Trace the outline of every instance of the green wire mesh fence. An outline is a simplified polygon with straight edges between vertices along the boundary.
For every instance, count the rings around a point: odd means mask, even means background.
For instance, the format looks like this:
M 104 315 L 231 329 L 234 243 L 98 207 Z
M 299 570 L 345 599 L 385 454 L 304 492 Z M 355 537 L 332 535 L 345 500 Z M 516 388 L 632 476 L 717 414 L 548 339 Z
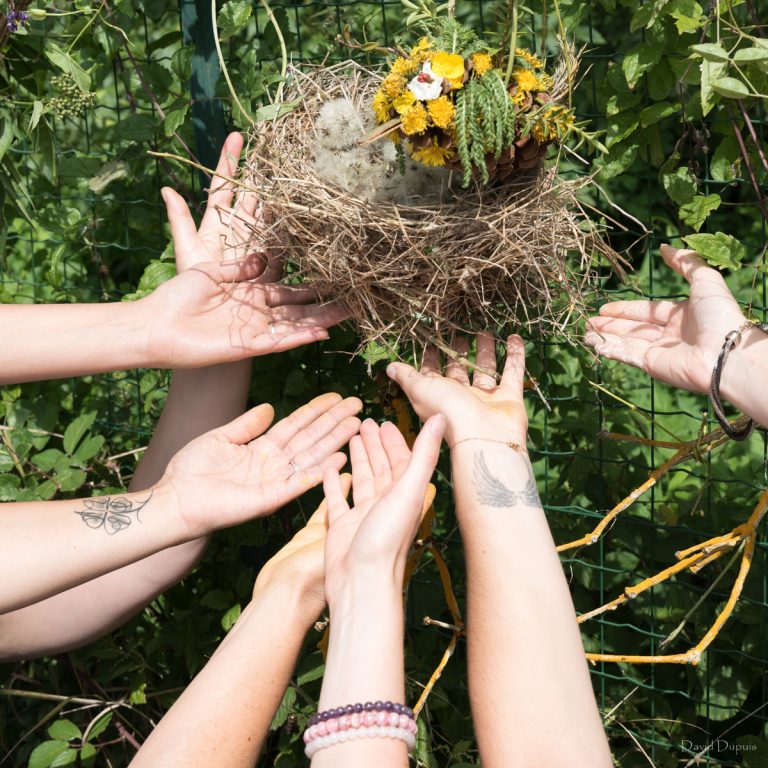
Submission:
M 146 156 L 147 147 L 186 153 L 172 134 L 176 131 L 203 165 L 212 167 L 227 126 L 234 121 L 218 71 L 207 2 L 157 0 L 140 4 L 118 3 L 111 20 L 127 28 L 130 46 L 112 40 L 96 107 L 79 120 L 54 121 L 50 146 L 14 144 L 9 157 L 30 181 L 34 214 L 9 217 L 0 293 L 5 302 L 110 301 L 139 290 L 143 271 L 152 260 L 170 264 L 160 186 L 175 186 L 197 207 L 205 181 L 185 167 Z M 254 572 L 313 506 L 301 500 L 284 514 L 217 538 L 196 572 L 112 637 L 65 657 L 2 667 L 5 690 L 33 692 L 0 697 L 0 765 L 21 765 L 44 736 L 45 717 L 63 702 L 68 718 L 81 716 L 70 695 L 127 701 L 116 713 L 117 735 L 101 748 L 105 764 L 124 765 L 149 728 L 212 650 L 221 634 L 220 615 L 247 600 Z M 714 426 L 704 398 L 667 389 L 617 364 L 597 365 L 589 353 L 560 339 L 531 339 L 528 365 L 546 401 L 530 396 L 532 459 L 557 544 L 581 537 L 671 454 L 667 448 L 603 437 L 612 432 L 651 440 L 688 441 Z M 736 609 L 697 667 L 596 662 L 590 669 L 618 766 L 768 765 L 768 564 L 765 532 L 760 532 L 752 566 Z M 618 596 L 624 588 L 673 565 L 675 552 L 725 532 L 747 519 L 768 479 L 767 446 L 762 433 L 747 444 L 729 444 L 677 466 L 619 517 L 598 542 L 562 553 L 578 613 L 586 613 Z M 4 389 L 5 435 L 29 425 L 54 434 L 79 412 L 94 410 L 107 446 L 90 468 L 89 488 L 101 490 L 125 484 L 162 408 L 168 374 L 151 370 Z M 738 569 L 726 557 L 697 574 L 685 573 L 581 625 L 588 652 L 642 655 L 686 651 L 703 636 L 722 608 Z M 692 125 L 667 121 L 655 140 L 635 149 L 636 159 L 593 192 L 595 207 L 618 216 L 626 227 L 613 233 L 615 247 L 627 250 L 635 268 L 628 287 L 606 276 L 603 286 L 611 297 L 682 298 L 685 286 L 660 263 L 658 245 L 677 234 L 654 164 L 654 152 L 669 155 Z M 348 357 L 356 345 L 351 329 L 340 329 L 328 343 L 255 365 L 252 398 L 274 403 L 281 414 L 327 389 L 361 396 L 374 418 L 391 417 L 394 393 L 387 389 L 379 367 Z M 389 43 L 402 27 L 401 5 L 395 0 L 271 3 L 294 63 L 348 58 L 349 51 L 333 42 L 337 34 Z M 462 643 L 425 707 L 418 756 L 421 765 L 460 766 L 477 764 L 469 715 Z M 641 32 L 628 39 L 621 9 L 583 2 L 571 32 L 588 45 L 576 99 L 580 115 L 605 128 L 606 85 Z M 422 623 L 424 615 L 450 622 L 437 572 L 426 562 L 413 578 L 408 603 L 408 693 L 415 699 L 440 658 L 451 633 Z M 254 3 L 248 22 L 222 42 L 236 86 L 257 101 L 278 69 L 279 44 L 262 4 Z M 301 765 L 293 724 L 308 714 L 317 681 L 319 635 L 311 638 L 268 742 L 263 765 Z M 725 182 L 714 177 L 702 168 L 703 192 L 721 192 L 727 202 L 710 223 L 744 241 L 754 258 L 765 251 L 768 235 L 744 172 Z M 442 465 L 434 542 L 448 564 L 460 602 L 464 589 L 460 541 L 452 516 L 447 466 Z M 738 298 L 765 320 L 765 274 L 743 271 L 728 278 Z M 497 2 L 459 3 L 459 12 L 483 31 L 496 23 Z M 1 500 L 34 497 L 29 485 L 10 480 L 14 468 L 0 463 Z M 699 121 L 689 143 L 727 135 L 730 125 Z M 539 14 L 526 42 L 540 49 L 543 20 Z M 752 121 L 763 143 L 766 115 L 757 107 Z M 652 103 L 647 81 L 640 82 L 638 110 Z M 57 41 L 53 23 L 41 33 Z M 157 93 L 172 93 L 160 104 Z

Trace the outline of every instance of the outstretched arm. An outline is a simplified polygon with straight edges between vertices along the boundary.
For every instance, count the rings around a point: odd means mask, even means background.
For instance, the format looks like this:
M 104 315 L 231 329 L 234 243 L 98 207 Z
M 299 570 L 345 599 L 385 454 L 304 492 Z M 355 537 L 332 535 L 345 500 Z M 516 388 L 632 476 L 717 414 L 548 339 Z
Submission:
M 265 432 L 273 416 L 270 406 L 260 406 L 226 425 L 195 439 L 173 458 L 161 480 L 149 490 L 116 498 L 97 498 L 69 501 L 4 504 L 4 535 L 0 543 L 0 576 L 5 584 L 0 609 L 7 612 L 41 600 L 170 547 L 192 541 L 222 528 L 270 513 L 321 481 L 324 468 L 343 466 L 346 457 L 338 451 L 358 429 L 359 421 L 353 416 L 362 406 L 357 399 L 342 400 L 338 395 L 329 394 L 317 398 Z M 11 635 L 0 635 L 0 656 L 11 659 L 20 655 Z
M 406 558 L 425 507 L 431 500 L 427 487 L 437 461 L 446 419 L 439 415 L 429 421 L 416 440 L 412 455 L 397 427 L 387 422 L 380 428 L 372 421 L 363 422 L 360 435 L 350 442 L 353 477 L 354 506 L 350 509 L 344 498 L 337 472 L 329 469 L 324 479 L 329 521 L 325 553 L 325 590 L 330 612 L 330 638 L 319 706 L 321 711 L 378 701 L 404 705 L 403 617 L 402 591 Z M 317 726 L 319 741 L 311 740 L 307 747 L 314 768 L 341 768 L 406 766 L 408 762 L 407 740 L 381 737 L 371 725 L 401 726 L 401 736 L 407 736 L 405 717 L 394 712 L 365 712 L 354 715 L 369 737 L 332 744 L 322 743 L 323 724 Z M 345 721 L 337 719 L 341 731 Z
M 637 367 L 662 382 L 694 392 L 708 393 L 713 370 L 727 333 L 739 329 L 746 319 L 719 271 L 711 268 L 694 252 L 662 245 L 661 254 L 667 265 L 684 277 L 690 285 L 690 297 L 683 301 L 619 301 L 602 305 L 599 316 L 590 319 L 585 339 L 600 355 Z M 768 335 L 756 328 L 743 333 L 741 342 L 731 353 L 724 368 L 720 390 L 723 397 L 762 425 L 768 425 L 768 402 L 763 383 L 768 373 Z
M 67 305 L 0 305 L 0 348 L 3 352 L 0 385 L 144 367 L 186 369 L 248 359 L 253 356 L 286 350 L 327 337 L 327 329 L 345 317 L 339 306 L 309 304 L 311 293 L 293 294 L 278 286 L 255 281 L 265 271 L 266 259 L 259 255 L 244 258 L 234 245 L 248 242 L 248 231 L 253 225 L 253 204 L 246 201 L 234 211 L 227 210 L 232 191 L 219 183 L 210 200 L 199 234 L 180 196 L 168 188 L 163 189 L 175 240 L 195 241 L 195 247 L 187 254 L 189 267 L 138 302 Z M 243 138 L 233 133 L 225 143 L 224 155 L 238 158 Z M 224 262 L 220 257 L 222 242 L 230 254 Z
M 608 768 L 612 763 L 592 688 L 571 597 L 538 495 L 526 448 L 527 418 L 523 402 L 524 350 L 520 336 L 509 337 L 504 373 L 498 386 L 493 375 L 496 369 L 495 340 L 488 334 L 478 334 L 476 368 L 472 386 L 466 368 L 455 361 L 448 364 L 443 377 L 439 356 L 434 349 L 427 351 L 421 373 L 404 364 L 394 364 L 387 370 L 407 394 L 421 419 L 441 410 L 448 416 L 446 438 L 450 445 L 457 516 L 463 540 L 467 570 L 467 638 L 470 698 L 481 760 L 489 768 L 560 768 L 564 765 L 587 768 Z M 467 356 L 465 341 L 456 345 L 457 354 Z
M 323 585 L 323 554 L 326 531 L 326 508 L 324 502 L 307 524 L 262 570 L 257 579 L 252 600 L 210 660 L 157 726 L 131 763 L 132 768 L 163 766 L 191 768 L 252 768 L 256 763 L 270 723 L 288 685 L 305 635 L 325 605 Z M 342 477 L 343 492 L 347 493 L 351 482 L 349 474 Z

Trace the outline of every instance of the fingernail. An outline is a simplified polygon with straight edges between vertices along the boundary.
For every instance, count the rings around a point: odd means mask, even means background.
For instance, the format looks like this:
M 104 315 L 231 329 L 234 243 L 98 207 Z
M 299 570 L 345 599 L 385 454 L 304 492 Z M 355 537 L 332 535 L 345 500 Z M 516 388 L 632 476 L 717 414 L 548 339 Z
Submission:
M 586 333 L 584 337 L 584 341 L 587 345 L 592 346 L 596 346 L 598 339 L 598 335 L 593 331 L 591 331 Z
M 166 187 L 162 187 L 160 191 L 161 196 L 165 204 L 169 203 L 168 202 L 168 190 Z
M 446 424 L 446 417 L 441 412 L 432 418 L 430 422 L 430 429 L 433 434 L 442 434 Z
M 386 371 L 387 375 L 391 378 L 395 378 L 397 368 L 395 364 L 391 363 L 387 366 Z

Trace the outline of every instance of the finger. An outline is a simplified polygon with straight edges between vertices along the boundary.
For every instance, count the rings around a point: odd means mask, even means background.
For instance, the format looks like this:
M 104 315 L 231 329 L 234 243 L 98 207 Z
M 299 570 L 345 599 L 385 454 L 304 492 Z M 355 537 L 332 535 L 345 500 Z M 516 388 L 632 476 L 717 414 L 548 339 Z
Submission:
M 324 471 L 322 479 L 329 526 L 333 524 L 340 516 L 349 510 L 344 489 L 337 469 L 329 468 Z
M 304 324 L 328 328 L 341 322 L 349 317 L 349 313 L 345 306 L 337 301 L 333 303 L 301 305 L 290 305 L 273 307 L 270 313 L 272 320 L 276 322 L 294 322 L 301 319 Z
M 706 263 L 696 252 L 691 250 L 674 248 L 665 243 L 661 248 L 661 255 L 666 264 L 686 279 L 692 286 L 695 280 L 713 281 L 726 287 L 722 276 L 718 271 L 710 267 Z
M 229 423 L 221 427 L 216 431 L 235 444 L 243 445 L 253 440 L 264 432 L 270 425 L 274 417 L 274 410 L 270 404 L 262 404 L 248 411 Z
M 404 437 L 398 428 L 390 422 L 385 422 L 381 427 L 380 431 L 381 441 L 389 462 L 393 479 L 398 479 L 403 473 L 408 464 L 411 456 L 411 452 Z
M 160 192 L 164 201 L 172 236 L 176 258 L 177 271 L 180 272 L 192 266 L 181 254 L 191 254 L 195 249 L 197 234 L 197 229 L 186 202 L 177 192 L 169 187 L 163 187 Z
M 310 286 L 296 285 L 283 285 L 270 283 L 261 285 L 266 300 L 267 306 L 274 307 L 278 307 L 284 305 L 288 305 L 312 303 L 318 301 L 318 295 L 316 290 Z
M 441 364 L 439 351 L 435 345 L 429 345 L 424 350 L 421 368 L 421 373 L 429 375 L 441 375 Z
M 289 456 L 293 455 L 293 461 L 299 468 L 307 468 L 320 465 L 329 456 L 337 452 L 349 442 L 351 438 L 359 432 L 361 420 L 354 416 L 350 416 L 343 419 L 323 436 L 313 441 L 305 448 L 293 454 L 290 448 L 285 448 Z
M 665 300 L 639 300 L 635 301 L 617 301 L 602 305 L 599 311 L 600 317 L 613 317 L 642 322 L 654 323 L 660 325 L 666 325 L 675 311 L 679 308 L 680 302 Z
M 206 206 L 206 210 L 201 223 L 201 229 L 209 227 L 220 220 L 217 208 L 229 209 L 232 201 L 234 186 L 230 180 L 235 175 L 243 145 L 243 136 L 238 133 L 231 133 L 224 142 L 211 184 Z
M 353 483 L 353 498 L 355 506 L 375 496 L 375 487 L 373 473 L 362 438 L 358 434 L 349 441 Z
M 271 440 L 283 449 L 295 435 L 308 427 L 319 418 L 343 400 L 338 393 L 327 393 L 317 397 L 288 416 L 276 423 L 268 433 Z M 359 409 L 363 407 L 358 399 Z
M 645 356 L 650 347 L 650 343 L 644 340 L 631 338 L 609 334 L 598 334 L 594 332 L 590 332 L 585 335 L 585 343 L 593 347 L 597 353 L 605 357 L 643 369 Z
M 514 391 L 522 396 L 523 385 L 525 374 L 525 349 L 523 339 L 517 334 L 508 336 L 506 350 L 506 358 L 501 379 L 501 385 Z
M 379 424 L 371 419 L 366 419 L 361 426 L 360 433 L 372 469 L 374 485 L 377 493 L 380 493 L 392 483 L 392 474 L 388 456 L 382 444 Z
M 496 371 L 496 348 L 495 337 L 491 334 L 487 332 L 479 332 L 476 338 L 476 348 L 475 367 L 473 375 L 473 386 L 487 388 L 492 388 L 496 386 L 496 380 L 494 375 Z
M 362 402 L 356 398 L 349 398 L 340 401 L 297 432 L 288 442 L 285 446 L 285 450 L 288 455 L 294 457 L 303 452 L 309 450 L 317 443 L 332 432 L 347 419 L 354 416 L 361 410 Z M 346 441 L 333 450 L 336 450 L 342 445 L 346 445 Z M 357 434 L 356 430 L 351 434 Z
M 466 337 L 461 336 L 454 339 L 453 349 L 457 356 L 449 360 L 445 369 L 445 377 L 469 386 L 469 377 L 467 365 L 461 362 L 462 357 L 465 362 L 468 352 L 468 341 Z
M 273 334 L 262 333 L 255 337 L 248 346 L 249 351 L 256 356 L 283 352 L 313 343 L 327 340 L 330 336 L 325 328 L 306 328 L 297 330 L 277 332 Z
M 305 527 L 321 524 L 327 525 L 328 507 L 327 500 L 325 497 L 316 510 L 312 514 L 308 520 Z M 348 497 L 352 481 L 352 476 L 349 472 L 339 475 L 342 493 L 345 499 Z
M 663 327 L 655 324 L 609 317 L 596 317 L 589 321 L 587 332 L 593 331 L 602 334 L 610 334 L 644 340 L 650 342 L 657 341 L 664 332 Z
M 414 387 L 422 378 L 421 374 L 413 367 L 405 363 L 397 362 L 393 362 L 388 365 L 386 371 L 387 375 L 400 386 L 410 399 Z
M 283 488 L 283 497 L 278 504 L 283 505 L 300 496 L 307 491 L 322 483 L 324 472 L 329 469 L 335 470 L 337 473 L 346 464 L 347 458 L 344 453 L 335 453 L 318 466 L 296 472 L 288 476 Z
M 259 254 L 251 254 L 244 258 L 217 263 L 201 264 L 197 268 L 210 275 L 219 283 L 241 283 L 254 280 L 262 274 L 266 265 L 264 257 Z M 246 292 L 251 294 L 261 287 L 254 283 L 243 287 Z
M 398 483 L 398 488 L 402 488 L 403 492 L 409 496 L 423 499 L 428 484 L 438 461 L 442 440 L 447 422 L 445 416 L 440 413 L 428 419 L 415 441 L 410 462 Z

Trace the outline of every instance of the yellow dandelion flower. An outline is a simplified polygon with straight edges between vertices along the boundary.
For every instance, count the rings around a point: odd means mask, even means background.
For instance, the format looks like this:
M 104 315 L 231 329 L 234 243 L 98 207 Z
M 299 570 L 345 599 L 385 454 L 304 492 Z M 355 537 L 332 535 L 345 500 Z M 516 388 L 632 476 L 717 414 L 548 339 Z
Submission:
M 541 69 L 544 65 L 537 55 L 531 53 L 526 49 L 516 48 L 515 52 L 516 56 L 522 59 L 530 66 L 535 69 Z
M 444 95 L 427 102 L 427 109 L 434 125 L 442 129 L 448 129 L 453 123 L 455 115 L 455 109 L 453 103 Z
M 517 108 L 521 108 L 524 107 L 527 100 L 527 92 L 520 90 L 518 90 L 515 95 L 511 96 L 510 98 Z
M 427 113 L 424 107 L 420 104 L 416 104 L 401 114 L 401 125 L 403 132 L 407 135 L 412 135 L 421 133 L 425 131 L 427 127 Z
M 431 56 L 432 42 L 426 37 L 422 37 L 417 44 L 417 45 L 411 48 L 409 60 L 414 68 L 418 68 L 425 61 Z
M 390 73 L 383 81 L 380 87 L 380 89 L 388 98 L 393 99 L 400 95 L 405 88 L 407 84 L 406 78 L 401 75 Z
M 381 89 L 375 95 L 372 102 L 372 107 L 377 123 L 381 124 L 389 120 L 391 106 L 391 101 Z
M 518 93 L 523 92 L 529 92 L 537 88 L 537 76 L 530 70 L 519 67 L 514 69 L 512 74 L 516 81 Z
M 407 77 L 413 74 L 418 67 L 416 63 L 410 59 L 399 57 L 394 62 L 391 69 L 391 74 L 399 75 Z
M 464 60 L 462 56 L 458 54 L 452 54 L 444 52 L 438 52 L 430 60 L 432 72 L 436 75 L 445 78 L 452 82 L 463 79 L 464 74 Z
M 432 144 L 414 151 L 412 155 L 413 159 L 425 165 L 439 167 L 444 166 L 447 160 L 451 159 L 454 154 L 452 150 L 443 147 L 439 145 L 436 138 L 434 138 Z
M 549 91 L 553 87 L 554 83 L 553 77 L 545 73 L 541 73 L 537 75 L 536 82 L 536 90 L 543 91 Z
M 392 106 L 398 114 L 402 115 L 415 104 L 417 100 L 415 94 L 410 90 L 406 90 L 392 102 Z
M 536 123 L 532 128 L 531 133 L 534 139 L 539 143 L 545 143 L 549 138 L 548 134 L 548 130 L 546 125 L 542 123 Z
M 478 77 L 481 77 L 492 68 L 492 59 L 488 54 L 481 52 L 472 55 L 472 60 L 474 69 L 473 70 Z

